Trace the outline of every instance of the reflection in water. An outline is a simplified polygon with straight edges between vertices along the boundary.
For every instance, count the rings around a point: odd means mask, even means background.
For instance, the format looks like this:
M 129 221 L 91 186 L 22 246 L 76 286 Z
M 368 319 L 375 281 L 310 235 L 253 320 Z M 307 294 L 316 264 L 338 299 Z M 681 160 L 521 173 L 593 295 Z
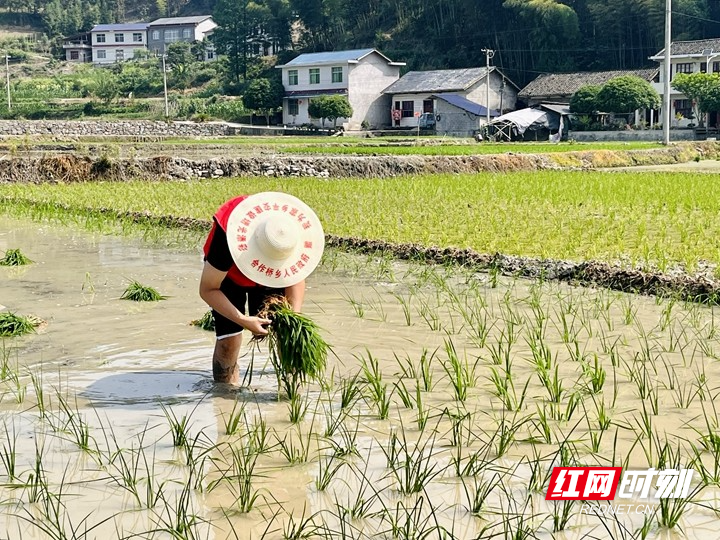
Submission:
M 88 537 L 168 537 L 167 530 L 185 530 L 188 538 L 279 538 L 293 529 L 333 530 L 328 538 L 389 538 L 403 531 L 466 539 L 527 529 L 542 538 L 623 537 L 621 529 L 642 527 L 644 515 L 597 518 L 571 504 L 565 524 L 561 508 L 543 500 L 552 465 L 690 466 L 717 483 L 712 432 L 718 426 L 712 403 L 720 371 L 714 309 L 556 284 L 505 279 L 454 269 L 402 264 L 382 257 L 357 257 L 329 251 L 321 268 L 310 279 L 305 312 L 322 326 L 334 351 L 324 385 L 311 385 L 299 406 L 303 420 L 290 424 L 288 402 L 279 398 L 265 350 L 252 357 L 253 381 L 250 389 L 216 385 L 211 382 L 212 335 L 188 325 L 207 311 L 197 294 L 201 251 L 160 248 L 133 241 L 0 218 L 0 246 L 19 247 L 37 262 L 20 273 L 0 268 L 0 301 L 13 312 L 38 315 L 49 323 L 41 333 L 5 342 L 2 351 L 2 412 L 5 436 L 0 458 L 16 448 L 16 471 L 2 459 L 0 497 L 7 502 L 0 524 L 10 537 L 47 538 L 36 524 L 53 523 L 47 505 L 29 504 L 60 491 L 63 504 L 56 527 L 68 531 L 88 516 L 87 526 L 99 525 Z M 715 536 L 715 490 L 706 487 L 699 496 L 705 503 L 688 506 L 680 521 L 688 538 Z M 118 300 L 130 279 L 155 287 L 169 299 L 150 305 Z M 651 538 L 678 538 L 678 531 L 659 528 L 660 512 L 651 519 Z M 40 455 L 49 488 L 33 487 L 35 455 Z M 257 495 L 252 511 L 242 515 L 238 510 Z M 249 347 L 241 368 L 251 366 Z

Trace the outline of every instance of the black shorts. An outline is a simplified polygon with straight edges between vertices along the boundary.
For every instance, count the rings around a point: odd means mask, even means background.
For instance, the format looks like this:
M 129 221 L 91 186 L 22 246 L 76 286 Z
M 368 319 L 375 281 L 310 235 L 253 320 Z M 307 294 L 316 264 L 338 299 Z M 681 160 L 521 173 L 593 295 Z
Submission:
M 284 289 L 270 288 L 262 286 L 250 287 L 242 287 L 227 279 L 221 284 L 220 289 L 237 309 L 244 314 L 252 316 L 256 316 L 262 307 L 265 300 L 271 296 L 284 295 Z M 228 337 L 239 334 L 244 330 L 242 326 L 213 310 L 212 312 L 215 323 L 215 331 L 217 338 Z

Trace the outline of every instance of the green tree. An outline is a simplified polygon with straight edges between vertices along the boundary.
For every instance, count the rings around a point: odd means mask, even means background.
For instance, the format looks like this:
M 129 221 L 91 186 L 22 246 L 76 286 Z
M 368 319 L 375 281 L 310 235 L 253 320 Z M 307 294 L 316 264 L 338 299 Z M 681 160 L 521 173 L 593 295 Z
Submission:
M 283 91 L 282 86 L 266 78 L 254 79 L 249 85 L 243 96 L 243 103 L 245 107 L 259 114 L 263 114 L 266 119 L 266 125 L 269 125 L 269 118 L 271 113 L 279 109 L 282 105 L 282 101 Z
M 187 89 L 192 81 L 197 61 L 192 51 L 192 47 L 191 43 L 185 42 L 176 42 L 169 45 L 167 49 L 167 62 L 171 69 L 171 83 L 173 87 L 183 90 Z
M 597 95 L 597 108 L 605 112 L 622 113 L 629 113 L 639 109 L 657 108 L 660 104 L 660 98 L 658 94 L 647 81 L 635 76 L 621 76 L 613 79 L 604 84 Z
M 570 110 L 573 113 L 590 114 L 595 112 L 598 110 L 597 101 L 597 97 L 602 87 L 599 85 L 587 85 L 580 88 L 572 97 L 569 104 Z
M 704 118 L 706 113 L 712 110 L 716 110 L 715 97 L 720 91 L 720 74 L 714 73 L 694 73 L 690 74 L 682 73 L 677 73 L 671 83 L 672 87 L 685 95 L 688 99 L 692 100 L 695 114 L 698 119 L 698 125 L 704 126 Z
M 323 126 L 326 118 L 332 121 L 334 127 L 338 118 L 348 118 L 352 116 L 353 110 L 347 98 L 341 95 L 332 95 L 330 96 L 322 96 L 312 99 L 308 107 L 309 115 L 315 118 L 320 118 Z

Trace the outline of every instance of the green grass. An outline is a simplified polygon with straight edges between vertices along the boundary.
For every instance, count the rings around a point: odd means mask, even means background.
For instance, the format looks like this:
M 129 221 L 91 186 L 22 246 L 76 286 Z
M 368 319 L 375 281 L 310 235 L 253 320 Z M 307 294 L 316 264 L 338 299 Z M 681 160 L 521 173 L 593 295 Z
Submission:
M 63 185 L 41 185 L 21 184 L 0 186 L 0 211 L 42 217 L 35 202 L 60 203 L 78 209 L 106 207 L 121 211 L 149 212 L 154 215 L 174 215 L 208 220 L 219 205 L 236 194 L 283 190 L 300 198 L 316 210 L 327 233 L 424 245 L 466 247 L 482 252 L 578 260 L 609 260 L 626 259 L 632 262 L 654 261 L 662 268 L 677 261 L 692 267 L 701 259 L 720 263 L 720 199 L 716 196 L 720 181 L 715 176 L 687 173 L 631 173 L 578 171 L 540 171 L 532 172 L 409 176 L 391 179 L 361 179 L 321 180 L 306 178 L 254 178 L 210 180 L 187 183 L 162 182 L 82 183 Z M 31 200 L 33 204 L 12 203 L 14 198 Z
M 423 144 L 414 146 L 412 137 L 401 143 L 378 143 L 380 144 L 339 142 L 319 145 L 295 145 L 278 148 L 281 152 L 289 153 L 366 155 L 478 155 L 501 154 L 510 152 L 526 154 L 533 153 L 556 153 L 572 151 L 607 150 L 631 150 L 661 148 L 660 144 L 644 142 L 572 143 L 551 144 L 547 143 L 528 143 L 438 144 Z

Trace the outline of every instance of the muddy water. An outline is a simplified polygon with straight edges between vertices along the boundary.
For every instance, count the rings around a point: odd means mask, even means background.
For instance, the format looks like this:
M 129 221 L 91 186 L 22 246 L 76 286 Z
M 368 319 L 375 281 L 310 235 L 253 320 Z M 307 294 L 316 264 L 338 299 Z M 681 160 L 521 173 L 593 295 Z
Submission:
M 393 528 L 424 532 L 439 526 L 461 539 L 527 526 L 543 539 L 553 536 L 552 504 L 544 502 L 545 487 L 530 491 L 534 455 L 544 475 L 553 464 L 658 466 L 666 440 L 679 453 L 681 466 L 689 465 L 694 444 L 705 467 L 714 468 L 712 454 L 702 450 L 703 434 L 717 427 L 712 402 L 720 375 L 715 356 L 720 354 L 714 311 L 698 306 L 554 284 L 498 279 L 488 276 L 331 252 L 310 281 L 305 312 L 321 325 L 334 350 L 324 385 L 310 385 L 302 401 L 307 410 L 301 422 L 290 424 L 288 400 L 278 400 L 276 382 L 267 365 L 267 352 L 246 347 L 240 360 L 243 371 L 252 363 L 252 385 L 243 389 L 213 386 L 209 367 L 213 336 L 188 324 L 207 310 L 196 294 L 201 263 L 198 248 L 172 249 L 139 241 L 0 217 L 0 251 L 17 247 L 36 262 L 25 268 L 0 268 L 0 303 L 15 313 L 36 315 L 47 321 L 38 334 L 3 341 L 1 456 L 17 455 L 14 477 L 8 473 L 7 456 L 0 465 L 0 528 L 8 538 L 50 538 L 54 529 L 89 531 L 84 537 L 170 537 L 167 529 L 180 530 L 187 538 L 281 538 L 302 525 L 333 538 L 392 537 Z M 642 514 L 603 519 L 581 514 L 577 504 L 559 538 L 607 537 L 606 528 L 642 526 Z M 711 537 L 716 532 L 714 491 L 706 487 L 697 496 L 705 506 L 690 504 L 680 523 L 689 537 Z M 361 385 L 361 396 L 341 411 L 342 385 L 375 359 L 382 378 L 378 392 L 389 400 L 385 420 L 369 386 Z M 560 402 L 555 405 L 532 364 L 531 337 L 540 335 L 558 371 Z M 429 477 L 418 495 L 401 495 L 391 461 L 399 472 L 403 463 L 421 463 Z M 261 447 L 250 483 L 259 495 L 250 513 L 240 513 L 243 489 L 243 449 Z M 118 299 L 131 279 L 155 287 L 168 299 L 143 305 Z M 455 352 L 470 383 L 464 401 L 456 399 L 450 358 Z M 512 408 L 498 398 L 491 377 L 504 376 L 510 361 Z M 183 449 L 174 446 L 168 418 L 187 419 L 189 442 Z M 495 481 L 477 517 L 468 510 L 468 500 L 477 485 Z M 593 449 L 601 402 L 612 422 Z M 601 391 L 591 392 L 595 356 L 607 375 Z M 651 537 L 676 538 L 678 533 L 660 528 L 655 519 Z M 237 433 L 227 435 L 227 420 L 240 410 Z M 336 471 L 326 488 L 320 484 L 326 470 Z M 430 361 L 424 377 L 421 368 L 423 354 Z M 47 490 L 33 482 L 39 475 L 47 484 Z M 502 448 L 503 434 L 514 433 Z

